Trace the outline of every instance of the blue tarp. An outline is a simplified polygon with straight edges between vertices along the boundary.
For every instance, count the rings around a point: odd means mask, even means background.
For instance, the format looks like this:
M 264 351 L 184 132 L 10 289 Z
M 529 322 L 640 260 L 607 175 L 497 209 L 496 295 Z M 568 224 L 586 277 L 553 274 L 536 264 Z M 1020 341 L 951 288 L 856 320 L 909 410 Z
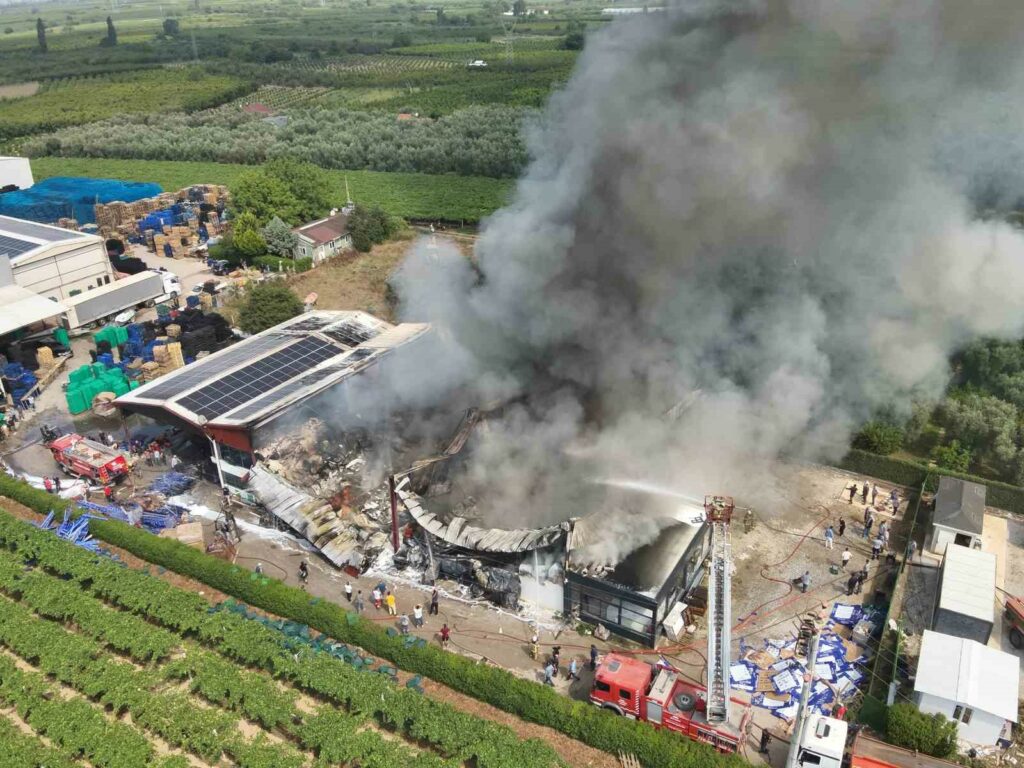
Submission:
M 76 219 L 80 224 L 95 223 L 95 204 L 118 201 L 129 202 L 158 195 L 163 191 L 158 184 L 82 177 L 51 177 L 38 182 L 29 188 L 0 195 L 0 214 L 45 223 L 52 223 L 63 217 Z

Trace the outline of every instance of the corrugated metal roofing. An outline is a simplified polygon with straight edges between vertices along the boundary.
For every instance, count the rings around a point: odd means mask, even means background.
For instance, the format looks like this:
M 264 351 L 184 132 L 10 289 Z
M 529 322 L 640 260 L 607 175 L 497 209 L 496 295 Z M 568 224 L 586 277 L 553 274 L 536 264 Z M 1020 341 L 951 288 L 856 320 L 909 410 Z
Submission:
M 941 587 L 938 603 L 939 608 L 992 623 L 994 618 L 996 575 L 996 556 L 992 553 L 969 548 L 951 543 L 947 545 L 942 566 Z
M 335 566 L 340 567 L 348 564 L 359 565 L 363 558 L 358 549 L 358 541 L 349 534 L 350 527 L 329 505 L 316 502 L 312 497 L 286 483 L 282 478 L 256 465 L 249 473 L 248 488 L 256 494 L 265 508 L 308 540 Z
M 20 286 L 14 285 L 0 287 L 0 335 L 8 333 L 32 324 L 64 313 L 66 309 L 63 304 L 46 298 Z
M 1019 671 L 1019 661 L 1017 657 L 973 641 L 927 630 L 923 634 L 915 683 L 915 692 L 925 693 L 1016 722 L 1018 718 L 1017 711 Z
M 403 489 L 397 489 L 399 500 L 414 519 L 431 534 L 455 546 L 489 552 L 515 553 L 528 551 L 556 544 L 565 534 L 565 527 L 558 525 L 535 529 L 513 529 L 481 528 L 474 526 L 464 517 L 455 517 L 446 522 L 427 510 L 419 496 Z
M 935 509 L 932 523 L 960 531 L 977 534 L 982 533 L 986 493 L 986 486 L 942 475 L 935 499 Z

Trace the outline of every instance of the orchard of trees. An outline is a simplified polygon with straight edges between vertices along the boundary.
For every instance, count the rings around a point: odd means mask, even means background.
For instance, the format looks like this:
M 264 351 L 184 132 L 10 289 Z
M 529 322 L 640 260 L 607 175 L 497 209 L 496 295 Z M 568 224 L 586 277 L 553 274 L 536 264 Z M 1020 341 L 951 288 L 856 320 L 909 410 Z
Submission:
M 25 150 L 31 156 L 49 155 L 159 160 L 208 161 L 257 165 L 276 157 L 291 157 L 326 168 L 498 177 L 516 177 L 527 162 L 527 153 L 519 132 L 525 111 L 512 107 L 476 106 L 437 119 L 397 120 L 395 114 L 356 112 L 340 109 L 307 108 L 286 111 L 290 122 L 281 129 L 253 115 L 223 111 L 186 115 L 123 115 L 114 120 L 67 128 L 26 141 Z
M 972 344 L 955 356 L 953 361 L 954 377 L 946 396 L 937 403 L 918 403 L 908 420 L 881 419 L 867 423 L 855 438 L 854 447 L 886 455 L 902 450 L 934 461 L 938 466 L 955 471 L 971 473 L 1024 486 L 1024 341 L 983 340 Z

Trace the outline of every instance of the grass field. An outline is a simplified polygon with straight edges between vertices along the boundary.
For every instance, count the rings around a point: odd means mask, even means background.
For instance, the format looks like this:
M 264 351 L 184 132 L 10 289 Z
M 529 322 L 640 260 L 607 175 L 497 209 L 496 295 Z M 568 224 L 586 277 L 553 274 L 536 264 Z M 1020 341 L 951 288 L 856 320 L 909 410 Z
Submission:
M 506 200 L 513 184 L 510 180 L 476 177 L 435 176 L 423 174 L 384 173 L 365 171 L 329 171 L 336 182 L 338 204 L 343 203 L 346 178 L 354 201 L 368 205 L 379 205 L 393 215 L 414 219 L 460 221 L 475 222 L 502 206 Z M 87 176 L 159 183 L 166 190 L 176 190 L 189 185 L 203 183 L 230 184 L 250 166 L 206 163 L 41 157 L 32 160 L 32 169 L 37 180 L 52 176 Z

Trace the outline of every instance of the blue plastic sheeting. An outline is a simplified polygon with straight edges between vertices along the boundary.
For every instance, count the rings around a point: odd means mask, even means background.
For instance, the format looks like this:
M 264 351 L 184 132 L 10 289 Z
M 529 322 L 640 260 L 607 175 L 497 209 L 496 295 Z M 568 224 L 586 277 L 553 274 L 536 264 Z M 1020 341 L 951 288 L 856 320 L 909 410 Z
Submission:
M 160 493 L 166 496 L 176 496 L 182 494 L 195 484 L 196 479 L 188 475 L 173 471 L 169 471 L 159 476 L 149 485 L 148 490 L 152 492 Z
M 0 195 L 0 214 L 45 223 L 52 223 L 61 218 L 74 218 L 81 224 L 96 223 L 94 205 L 117 201 L 130 202 L 158 195 L 164 190 L 156 183 L 130 182 L 112 179 L 102 179 L 82 177 L 51 177 L 38 182 L 28 189 L 14 191 Z

